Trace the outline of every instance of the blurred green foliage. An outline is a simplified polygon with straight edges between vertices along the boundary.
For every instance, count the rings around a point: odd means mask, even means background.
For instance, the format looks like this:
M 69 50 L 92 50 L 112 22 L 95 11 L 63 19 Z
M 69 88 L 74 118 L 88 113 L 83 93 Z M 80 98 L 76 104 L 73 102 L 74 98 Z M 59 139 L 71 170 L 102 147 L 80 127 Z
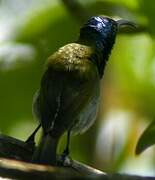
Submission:
M 155 105 L 155 53 L 154 48 L 155 20 L 154 22 L 155 13 L 154 9 L 155 1 L 151 0 L 147 3 L 143 0 L 99 0 L 83 1 L 79 1 L 91 15 L 95 15 L 102 14 L 118 18 L 123 18 L 137 22 L 139 31 L 119 35 L 107 66 L 103 82 L 103 92 L 101 102 L 101 110 L 99 114 L 98 120 L 94 126 L 85 134 L 78 137 L 73 137 L 73 141 L 71 146 L 72 154 L 74 158 L 95 166 L 102 169 L 112 171 L 121 171 L 131 156 L 133 157 L 133 150 L 139 137 L 144 125 L 155 117 L 155 113 L 154 109 Z M 0 131 L 24 140 L 29 134 L 37 123 L 32 116 L 31 107 L 33 96 L 39 86 L 44 64 L 49 55 L 65 44 L 75 41 L 78 36 L 80 26 L 80 22 L 70 13 L 61 1 L 52 0 L 22 0 L 1 0 L 0 3 Z M 105 149 L 109 146 L 113 149 L 110 160 L 106 160 L 107 155 L 103 153 L 102 157 L 98 157 L 98 151 L 96 148 L 96 143 L 98 136 L 102 130 L 100 127 L 104 122 L 106 128 L 106 116 L 112 109 L 132 112 L 134 115 L 129 133 L 122 134 L 126 139 L 120 151 L 116 153 L 119 141 L 112 141 L 111 145 L 102 143 Z M 155 134 L 154 128 L 150 128 L 151 130 L 144 139 L 142 144 L 146 147 L 148 146 L 148 139 L 152 139 Z M 62 151 L 65 138 L 64 136 L 60 150 Z M 151 154 L 151 160 L 155 157 Z M 112 136 L 112 132 L 107 136 Z M 151 161 L 153 167 L 155 163 Z M 122 123 L 119 128 L 123 127 Z

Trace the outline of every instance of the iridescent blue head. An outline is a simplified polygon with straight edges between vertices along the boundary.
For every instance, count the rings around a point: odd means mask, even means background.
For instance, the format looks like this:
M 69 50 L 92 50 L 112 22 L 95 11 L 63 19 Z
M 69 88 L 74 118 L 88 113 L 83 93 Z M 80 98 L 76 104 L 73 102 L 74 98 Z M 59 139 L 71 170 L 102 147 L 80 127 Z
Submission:
M 126 25 L 134 27 L 136 26 L 132 23 L 126 20 L 118 20 L 116 21 L 110 18 L 102 16 L 94 16 L 96 17 L 91 17 L 83 26 L 80 31 L 80 39 L 79 37 L 80 42 L 93 46 L 94 46 L 98 54 L 96 55 L 102 54 L 102 56 L 100 59 L 96 57 L 91 58 L 94 60 L 95 58 L 95 63 L 97 64 L 101 78 L 103 74 L 104 67 L 109 56 L 115 41 L 116 35 L 120 27 Z
M 83 26 L 80 31 L 80 37 L 84 39 L 86 39 L 92 41 L 103 41 L 101 42 L 106 43 L 110 41 L 114 42 L 115 38 L 117 33 L 120 28 L 121 27 L 127 25 L 125 26 L 130 26 L 135 27 L 135 25 L 133 23 L 126 20 L 118 20 L 116 21 L 110 18 L 102 16 L 93 16 L 95 17 L 91 17 Z
M 106 41 L 107 37 L 108 38 L 112 39 L 115 38 L 116 34 L 118 29 L 116 21 L 115 21 L 112 19 L 106 17 L 98 16 L 97 17 L 93 17 L 88 20 L 86 24 L 81 28 L 80 35 L 85 36 L 86 39 L 87 35 L 90 36 L 89 32 L 90 34 L 91 32 L 91 40 L 101 40 Z

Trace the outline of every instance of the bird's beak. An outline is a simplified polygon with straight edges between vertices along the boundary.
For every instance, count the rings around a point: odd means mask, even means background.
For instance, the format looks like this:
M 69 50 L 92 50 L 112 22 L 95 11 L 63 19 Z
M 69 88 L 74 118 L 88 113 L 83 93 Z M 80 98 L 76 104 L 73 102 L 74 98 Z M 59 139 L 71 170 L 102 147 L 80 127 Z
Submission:
M 117 20 L 116 22 L 118 26 L 118 29 L 122 27 L 123 26 L 128 26 L 132 28 L 137 28 L 137 25 L 134 23 L 130 21 L 121 19 L 122 20 Z

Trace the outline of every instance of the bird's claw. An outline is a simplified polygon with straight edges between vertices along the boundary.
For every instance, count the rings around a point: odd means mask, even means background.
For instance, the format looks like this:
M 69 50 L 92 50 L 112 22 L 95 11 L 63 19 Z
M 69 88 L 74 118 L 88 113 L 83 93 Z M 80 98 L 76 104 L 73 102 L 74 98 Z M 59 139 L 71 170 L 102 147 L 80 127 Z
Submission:
M 63 154 L 58 157 L 58 165 L 61 166 L 66 166 L 64 167 L 69 166 L 70 166 L 70 165 L 72 161 L 72 159 L 68 156 L 69 155 L 64 152 Z

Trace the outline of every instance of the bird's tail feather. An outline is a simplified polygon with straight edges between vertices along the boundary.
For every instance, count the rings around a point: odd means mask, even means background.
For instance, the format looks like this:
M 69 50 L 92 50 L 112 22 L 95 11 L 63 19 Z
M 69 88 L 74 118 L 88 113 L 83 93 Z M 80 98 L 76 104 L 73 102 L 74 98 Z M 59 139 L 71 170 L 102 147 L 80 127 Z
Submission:
M 58 143 L 58 139 L 56 138 L 54 138 L 49 134 L 45 135 L 44 134 L 39 145 L 33 155 L 32 160 L 33 163 L 45 164 L 52 165 L 56 165 L 56 151 Z

